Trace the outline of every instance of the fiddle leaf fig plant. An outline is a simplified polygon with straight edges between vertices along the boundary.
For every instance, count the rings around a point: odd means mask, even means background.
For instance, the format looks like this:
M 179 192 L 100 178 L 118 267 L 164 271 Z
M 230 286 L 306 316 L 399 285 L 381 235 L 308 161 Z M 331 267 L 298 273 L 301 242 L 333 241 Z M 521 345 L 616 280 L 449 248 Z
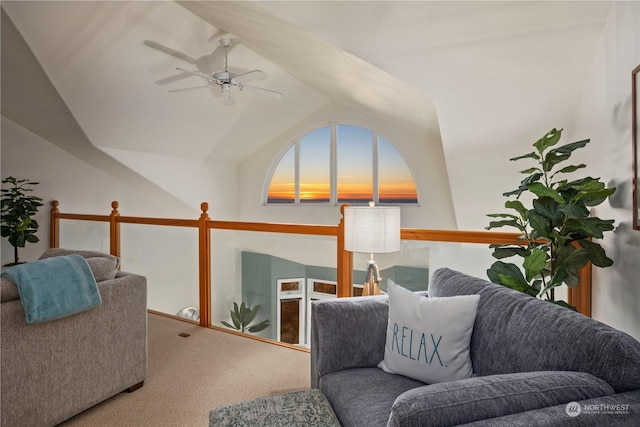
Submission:
M 19 264 L 18 251 L 18 247 L 25 247 L 26 243 L 35 243 L 40 240 L 36 235 L 39 225 L 34 218 L 40 206 L 42 206 L 42 198 L 29 194 L 33 189 L 29 187 L 39 184 L 38 182 L 33 182 L 27 179 L 17 179 L 10 176 L 2 180 L 2 184 L 10 184 L 9 188 L 1 188 L 1 218 L 0 233 L 2 237 L 8 237 L 8 241 L 14 248 L 14 264 Z
M 230 315 L 233 325 L 225 321 L 220 321 L 223 325 L 232 329 L 238 330 L 242 332 L 256 333 L 266 329 L 269 325 L 269 320 L 267 319 L 257 324 L 251 325 L 261 307 L 259 304 L 252 308 L 248 306 L 243 302 L 239 307 L 234 301 L 234 309 L 230 311 Z
M 504 227 L 513 227 L 520 232 L 521 245 L 507 244 L 491 244 L 494 258 L 498 259 L 487 271 L 488 278 L 493 282 L 569 308 L 576 310 L 564 301 L 555 301 L 554 289 L 564 284 L 571 288 L 578 284 L 578 270 L 589 262 L 598 267 L 607 267 L 613 264 L 601 245 L 591 239 L 602 239 L 604 232 L 614 230 L 614 220 L 605 220 L 590 216 L 589 208 L 601 204 L 615 192 L 615 188 L 607 188 L 599 178 L 587 177 L 569 181 L 565 174 L 585 168 L 584 164 L 564 165 L 574 151 L 587 145 L 589 139 L 558 146 L 563 131 L 554 128 L 533 144 L 535 151 L 509 159 L 513 161 L 532 160 L 534 165 L 520 172 L 526 176 L 515 190 L 502 194 L 509 199 L 504 203 L 510 213 L 496 213 L 487 215 L 493 218 L 486 230 Z M 516 256 L 522 259 L 521 267 L 500 260 Z M 528 208 L 519 198 L 524 194 L 531 197 L 533 201 Z

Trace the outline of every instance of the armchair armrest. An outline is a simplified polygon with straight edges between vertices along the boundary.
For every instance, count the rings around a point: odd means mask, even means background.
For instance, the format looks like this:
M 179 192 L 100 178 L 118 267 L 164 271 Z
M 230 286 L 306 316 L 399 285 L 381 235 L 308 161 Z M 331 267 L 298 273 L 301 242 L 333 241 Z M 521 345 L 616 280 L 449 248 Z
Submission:
M 318 388 L 318 381 L 321 376 L 338 370 L 361 367 L 376 367 L 383 358 L 388 317 L 388 296 L 377 296 L 373 297 L 359 297 L 312 301 L 311 318 L 311 388 Z

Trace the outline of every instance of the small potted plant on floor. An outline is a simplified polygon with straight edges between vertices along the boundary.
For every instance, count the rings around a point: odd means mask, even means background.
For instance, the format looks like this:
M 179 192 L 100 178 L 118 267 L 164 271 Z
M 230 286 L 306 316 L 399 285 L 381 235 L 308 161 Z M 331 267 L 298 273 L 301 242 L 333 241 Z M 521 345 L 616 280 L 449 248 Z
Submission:
M 17 179 L 10 176 L 2 180 L 2 184 L 10 184 L 9 188 L 2 188 L 1 207 L 1 218 L 0 233 L 2 237 L 8 237 L 8 241 L 14 248 L 14 262 L 7 265 L 12 265 L 19 264 L 18 251 L 18 247 L 25 247 L 26 243 L 36 243 L 40 239 L 36 236 L 39 226 L 34 217 L 38 211 L 39 207 L 43 205 L 41 198 L 27 193 L 34 190 L 29 187 L 39 184 L 38 182 L 33 182 L 27 179 Z
M 243 333 L 247 332 L 252 333 L 257 333 L 267 328 L 270 323 L 268 319 L 253 325 L 251 325 L 255 318 L 261 306 L 257 305 L 252 308 L 248 306 L 243 302 L 239 307 L 234 301 L 234 309 L 230 311 L 230 315 L 233 325 L 225 321 L 220 322 L 225 326 L 237 330 Z

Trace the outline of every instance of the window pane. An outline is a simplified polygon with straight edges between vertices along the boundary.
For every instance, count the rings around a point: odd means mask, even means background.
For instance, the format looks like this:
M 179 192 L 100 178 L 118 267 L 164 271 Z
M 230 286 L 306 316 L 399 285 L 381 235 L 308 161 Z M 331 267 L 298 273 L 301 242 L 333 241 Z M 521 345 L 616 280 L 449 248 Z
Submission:
M 275 171 L 272 177 L 268 192 L 267 199 L 268 203 L 295 203 L 295 145 L 292 145 L 282 158 Z
M 337 194 L 338 202 L 365 202 L 373 200 L 372 189 L 372 131 L 360 127 L 347 125 L 337 125 Z
M 301 299 L 294 299 L 292 300 L 284 300 L 280 301 L 281 311 L 280 341 L 292 344 L 299 344 L 300 320 L 300 307 Z
M 417 194 L 416 187 L 408 167 L 405 162 L 395 148 L 387 141 L 379 135 L 378 140 L 378 183 L 379 201 L 382 203 L 417 203 Z
M 300 155 L 299 160 L 300 186 L 299 193 L 301 203 L 318 202 L 324 202 L 326 203 L 330 201 L 330 128 L 327 126 L 316 130 L 304 136 L 300 141 Z

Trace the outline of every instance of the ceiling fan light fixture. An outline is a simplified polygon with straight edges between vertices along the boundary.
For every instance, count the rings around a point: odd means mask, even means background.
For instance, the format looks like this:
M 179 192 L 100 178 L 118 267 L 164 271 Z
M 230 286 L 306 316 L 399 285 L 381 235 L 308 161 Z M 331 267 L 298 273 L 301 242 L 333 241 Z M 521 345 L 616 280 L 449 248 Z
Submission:
M 224 38 L 219 41 L 225 50 L 224 63 L 224 70 L 213 73 L 204 73 L 199 71 L 177 68 L 177 70 L 195 75 L 206 79 L 209 84 L 208 86 L 200 86 L 196 88 L 211 87 L 212 82 L 220 87 L 223 97 L 223 101 L 225 105 L 233 105 L 235 101 L 232 93 L 234 89 L 243 92 L 246 90 L 272 99 L 280 99 L 283 97 L 282 93 L 254 86 L 245 85 L 245 83 L 255 80 L 265 79 L 267 75 L 264 71 L 258 70 L 254 70 L 238 74 L 234 74 L 228 70 L 228 50 L 231 42 L 230 39 Z M 194 88 L 179 89 L 179 91 L 189 90 Z

